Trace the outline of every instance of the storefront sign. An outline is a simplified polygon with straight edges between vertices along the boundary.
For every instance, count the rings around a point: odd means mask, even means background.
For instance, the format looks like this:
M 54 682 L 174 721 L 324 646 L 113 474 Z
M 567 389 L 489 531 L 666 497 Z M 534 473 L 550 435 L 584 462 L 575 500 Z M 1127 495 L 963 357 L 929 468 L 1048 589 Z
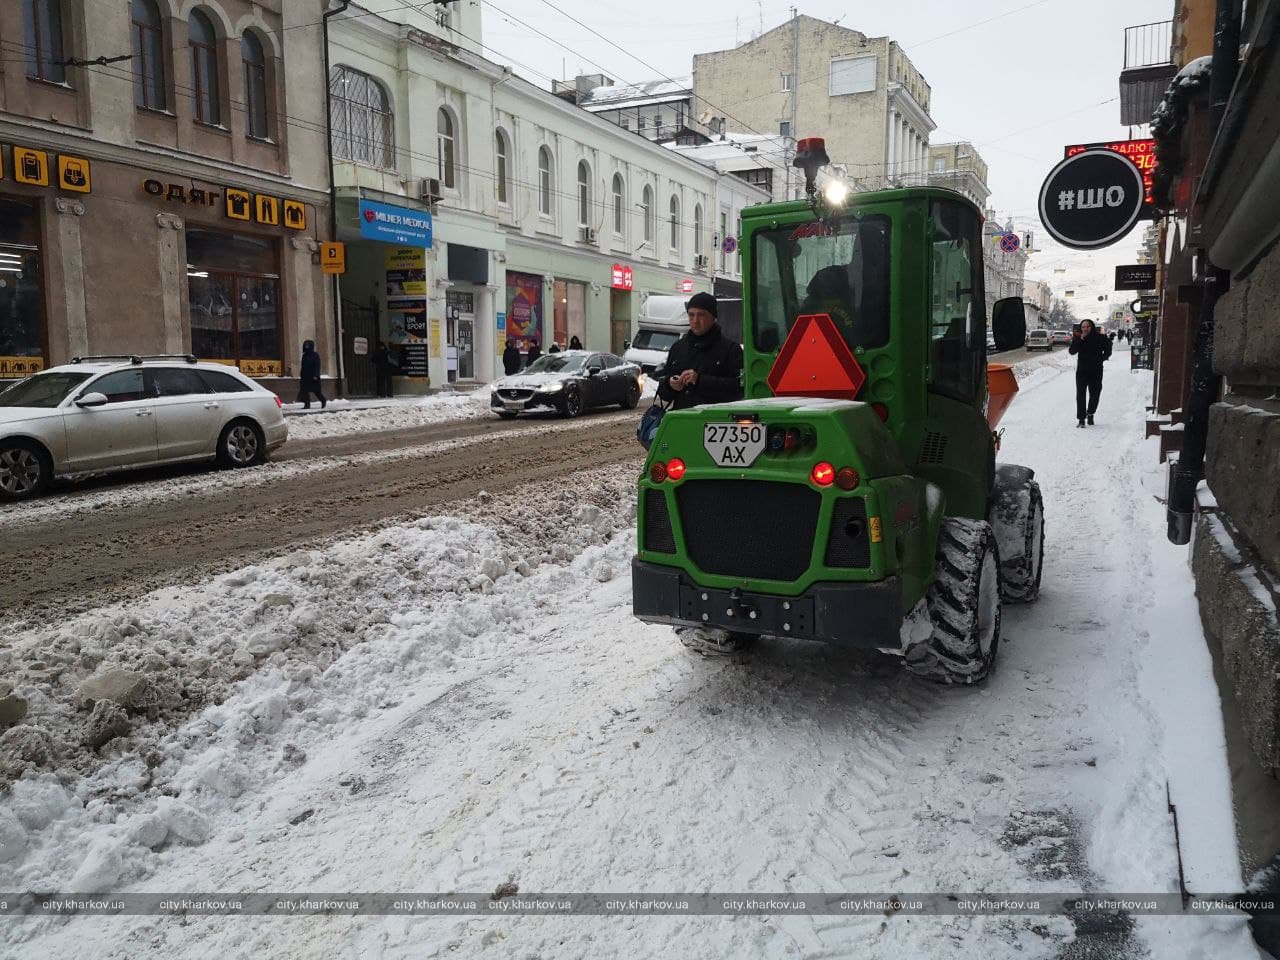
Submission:
M 680 283 L 679 289 L 682 293 L 691 294 L 694 289 L 694 280 L 685 277 Z
M 306 228 L 305 206 L 301 201 L 283 200 L 272 195 L 254 194 L 249 191 L 232 187 L 209 189 L 181 183 L 166 183 L 154 178 L 147 178 L 142 185 L 146 193 L 170 203 L 179 203 L 190 206 L 215 207 L 221 197 L 223 201 L 224 215 L 227 219 L 244 222 L 255 221 L 266 226 L 277 226 L 281 224 L 280 213 L 282 203 L 286 212 L 284 226 L 290 229 L 302 230 Z
M 427 293 L 426 274 L 426 250 L 420 247 L 398 247 L 386 249 L 385 258 L 386 294 L 391 297 L 406 296 L 424 297 Z
M 634 289 L 634 284 L 633 269 L 628 266 L 617 264 L 612 265 L 612 279 L 611 284 L 613 289 L 625 290 L 629 291 Z
M 440 357 L 444 353 L 441 332 L 441 320 L 437 317 L 430 318 L 430 340 L 432 353 Z
M 1135 314 L 1148 314 L 1157 310 L 1159 306 L 1159 297 L 1156 295 L 1146 295 L 1132 301 L 1131 306 L 1131 312 Z
M 44 369 L 44 362 L 42 357 L 36 356 L 10 356 L 0 355 L 0 380 L 15 379 L 21 379 Z
M 91 186 L 90 163 L 87 159 L 63 155 L 59 155 L 57 159 L 58 184 L 61 189 L 72 192 L 91 193 Z
M 320 261 L 323 273 L 330 275 L 340 275 L 346 273 L 345 254 L 345 244 L 340 242 L 326 242 L 320 244 Z
M 1142 174 L 1133 161 L 1121 154 L 1103 149 L 1085 151 L 1065 159 L 1055 166 L 1042 185 L 1039 198 L 1039 216 L 1052 237 L 1063 245 L 1076 249 L 1094 249 L 1110 245 L 1129 233 L 1137 221 L 1142 209 L 1145 193 Z
M 427 248 L 432 247 L 432 218 L 429 212 L 361 200 L 359 204 L 360 233 L 364 238 L 404 246 L 417 246 Z
M 48 158 L 45 152 L 24 147 L 13 146 L 13 175 L 16 182 L 27 185 L 45 187 L 49 186 L 49 177 Z
M 1159 219 L 1159 213 L 1156 209 L 1152 192 L 1156 165 L 1155 139 L 1135 139 L 1066 146 L 1064 156 L 1068 158 L 1092 149 L 1105 149 L 1118 153 L 1131 159 L 1142 173 L 1144 185 L 1144 203 L 1140 219 Z
M 1148 290 L 1156 287 L 1156 264 L 1135 264 L 1133 265 L 1121 265 L 1115 267 L 1115 290 Z
M 427 378 L 429 374 L 427 344 L 424 342 L 402 344 L 399 349 L 400 371 L 401 376 L 420 378 Z

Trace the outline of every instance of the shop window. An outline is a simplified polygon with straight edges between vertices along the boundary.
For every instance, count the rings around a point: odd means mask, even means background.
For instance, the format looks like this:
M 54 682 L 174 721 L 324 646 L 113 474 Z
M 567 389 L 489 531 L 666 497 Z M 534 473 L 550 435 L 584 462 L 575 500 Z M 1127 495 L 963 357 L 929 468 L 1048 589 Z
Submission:
M 625 233 L 625 191 L 624 182 L 621 174 L 615 173 L 612 186 L 613 200 L 613 211 L 614 233 L 622 237 Z
M 550 216 L 552 212 L 552 159 L 550 150 L 544 145 L 539 151 L 538 208 L 541 215 Z
M 192 63 L 192 79 L 196 118 L 199 122 L 211 125 L 219 125 L 221 121 L 217 47 L 217 37 L 209 18 L 197 9 L 190 14 L 188 23 L 189 41 Z
M 168 109 L 162 22 L 155 0 L 132 0 L 131 7 L 135 102 L 135 106 L 161 111 Z
M 669 209 L 669 241 L 671 250 L 678 253 L 680 249 L 680 206 L 678 198 L 673 195 L 670 200 Z
M 27 77 L 57 83 L 66 83 L 66 68 L 62 63 L 64 56 L 61 0 L 23 0 L 24 35 L 26 47 Z
M 332 146 L 335 158 L 387 170 L 395 169 L 394 125 L 390 98 L 383 86 L 371 76 L 340 65 L 333 68 L 330 80 L 330 99 Z
M 584 160 L 578 163 L 577 178 L 578 215 L 580 227 L 588 227 L 590 223 L 590 207 L 591 203 L 590 188 L 590 170 L 588 165 Z
M 278 251 L 273 241 L 233 234 L 191 229 L 187 231 L 187 270 L 193 353 L 202 358 L 236 364 L 252 377 L 282 374 L 280 334 L 281 311 Z
M 33 202 L 0 198 L 0 379 L 12 379 L 24 377 L 44 368 L 44 310 L 41 292 L 38 206 Z
M 251 31 L 246 31 L 241 40 L 241 47 L 244 75 L 245 130 L 247 136 L 258 139 L 265 139 L 269 136 L 268 127 L 266 61 L 261 40 Z
M 653 241 L 654 227 L 654 212 L 653 192 L 651 186 L 645 185 L 642 195 L 641 212 L 642 213 L 644 242 L 649 243 Z
M 499 204 L 509 204 L 508 185 L 508 167 L 510 155 L 510 149 L 507 135 L 501 128 L 495 131 L 495 179 L 496 197 Z
M 437 146 L 438 178 L 443 187 L 452 189 L 456 187 L 456 173 L 455 152 L 456 148 L 455 127 L 453 117 L 448 109 L 441 107 L 437 115 Z

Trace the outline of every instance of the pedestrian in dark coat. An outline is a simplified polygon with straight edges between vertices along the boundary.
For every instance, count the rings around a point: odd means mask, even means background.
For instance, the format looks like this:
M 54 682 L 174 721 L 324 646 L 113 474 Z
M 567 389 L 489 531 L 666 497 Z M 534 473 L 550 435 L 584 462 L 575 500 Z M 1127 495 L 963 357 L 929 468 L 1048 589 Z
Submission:
M 657 395 L 658 400 L 669 409 L 685 409 L 699 404 L 729 402 L 744 397 L 740 380 L 743 364 L 742 346 L 724 335 L 717 321 L 718 305 L 715 297 L 707 293 L 697 293 L 686 304 L 690 329 L 670 349 L 662 370 Z
M 536 339 L 531 342 L 527 354 L 525 366 L 531 366 L 542 354 Z
M 518 373 L 521 367 L 521 355 L 514 339 L 509 338 L 505 349 L 503 353 L 503 363 L 504 373 L 509 376 Z
M 395 365 L 391 357 L 389 349 L 385 343 L 379 340 L 372 358 L 372 362 L 375 368 L 376 386 L 376 396 L 381 397 L 392 397 L 392 372 Z
M 1076 387 L 1076 410 L 1079 429 L 1094 424 L 1094 418 L 1097 408 L 1103 380 L 1103 363 L 1111 357 L 1112 343 L 1108 337 L 1097 331 L 1093 322 L 1087 319 L 1081 322 L 1079 330 L 1074 332 L 1069 348 L 1069 353 L 1077 356 Z
M 315 348 L 314 341 L 304 340 L 300 366 L 300 380 L 298 401 L 304 403 L 304 409 L 310 409 L 310 398 L 313 393 L 319 401 L 323 410 L 327 402 L 321 391 L 321 360 Z
M 558 343 L 553 341 L 551 345 L 548 350 L 548 353 L 551 354 L 560 353 L 560 348 Z
M 584 349 L 583 345 L 578 337 L 575 335 L 570 338 L 568 349 L 573 350 L 580 350 Z

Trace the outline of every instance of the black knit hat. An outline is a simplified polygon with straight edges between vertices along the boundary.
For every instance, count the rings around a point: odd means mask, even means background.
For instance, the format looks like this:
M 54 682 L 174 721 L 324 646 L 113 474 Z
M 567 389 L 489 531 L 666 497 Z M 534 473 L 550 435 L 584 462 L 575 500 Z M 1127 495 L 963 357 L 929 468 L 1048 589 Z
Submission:
M 714 317 L 718 317 L 718 307 L 716 298 L 711 294 L 704 292 L 700 292 L 693 295 L 686 304 L 686 310 L 697 309 L 702 309 L 708 311 Z

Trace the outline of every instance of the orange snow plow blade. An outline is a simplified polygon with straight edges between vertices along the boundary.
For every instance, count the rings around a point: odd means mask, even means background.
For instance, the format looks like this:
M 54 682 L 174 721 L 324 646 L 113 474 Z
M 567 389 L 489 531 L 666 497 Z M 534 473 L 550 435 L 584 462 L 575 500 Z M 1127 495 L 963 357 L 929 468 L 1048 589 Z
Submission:
M 1011 365 L 999 363 L 989 363 L 987 367 L 988 383 L 988 396 L 987 417 L 990 428 L 995 430 L 1018 390 L 1017 381 Z

